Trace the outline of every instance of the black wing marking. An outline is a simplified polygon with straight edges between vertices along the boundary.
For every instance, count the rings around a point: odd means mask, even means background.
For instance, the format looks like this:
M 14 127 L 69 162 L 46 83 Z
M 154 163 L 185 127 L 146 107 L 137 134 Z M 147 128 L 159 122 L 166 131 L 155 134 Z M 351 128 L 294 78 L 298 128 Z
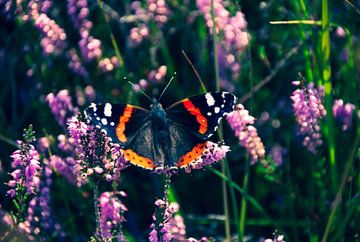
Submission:
M 85 116 L 89 121 L 91 123 L 106 132 L 107 136 L 111 138 L 113 142 L 119 143 L 122 148 L 125 148 L 130 140 L 135 136 L 138 131 L 144 124 L 148 116 L 148 110 L 128 104 L 113 104 L 107 103 L 105 104 L 91 104 L 85 111 Z
M 212 136 L 216 130 L 222 118 L 228 113 L 233 112 L 236 101 L 236 97 L 232 94 L 227 92 L 217 92 L 215 93 L 208 93 L 184 99 L 170 106 L 166 110 L 170 119 L 181 124 L 193 134 L 197 137 L 205 140 Z

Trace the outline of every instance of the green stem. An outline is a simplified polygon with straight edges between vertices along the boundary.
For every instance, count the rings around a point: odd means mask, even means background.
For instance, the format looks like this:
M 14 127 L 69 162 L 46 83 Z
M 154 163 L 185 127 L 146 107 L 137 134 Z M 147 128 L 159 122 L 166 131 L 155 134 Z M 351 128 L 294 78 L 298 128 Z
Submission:
M 110 27 L 108 18 L 105 13 L 103 8 L 103 4 L 102 0 L 98 0 L 98 4 L 100 8 L 101 9 L 104 16 L 104 18 L 107 28 L 108 29 L 111 41 L 113 47 L 119 62 L 119 66 L 122 67 L 123 67 L 124 63 L 123 59 L 121 55 L 120 50 L 117 44 L 116 40 Z
M 338 178 L 337 180 L 336 161 L 335 138 L 335 134 L 334 119 L 332 113 L 332 106 L 333 102 L 332 93 L 331 72 L 330 59 L 330 38 L 329 23 L 328 0 L 322 0 L 322 36 L 321 40 L 322 60 L 322 79 L 324 87 L 325 95 L 325 107 L 327 112 L 326 119 L 327 124 L 325 128 L 325 135 L 327 136 L 328 146 L 328 151 L 330 167 L 330 173 L 332 180 L 331 189 L 332 187 L 332 195 L 335 191 L 335 184 L 337 184 Z
M 350 172 L 354 162 L 360 139 L 360 128 L 358 128 L 357 131 L 357 136 L 353 146 L 352 151 L 349 158 L 346 163 L 342 176 L 341 182 L 338 190 L 336 196 L 331 212 L 329 216 L 325 231 L 322 240 L 322 242 L 324 242 L 328 241 L 329 234 L 330 234 L 333 223 L 335 219 L 335 215 L 342 201 L 342 194 L 344 189 Z
M 214 0 L 211 0 L 211 15 L 213 24 L 212 29 L 213 44 L 214 62 L 215 77 L 216 83 L 216 90 L 219 91 L 220 89 L 220 85 L 219 68 L 218 59 L 217 40 L 217 36 L 215 23 L 214 8 Z M 224 222 L 226 241 L 230 241 L 231 239 L 230 223 L 230 219 L 228 201 L 228 196 L 227 185 L 225 180 L 222 180 L 222 186 L 223 206 L 225 218 L 225 224 Z M 225 159 L 221 164 L 221 170 L 222 174 L 226 175 L 226 168 Z M 220 134 L 219 138 L 222 139 L 222 132 L 220 132 L 220 128 L 218 134 Z
M 102 229 L 100 223 L 100 212 L 98 202 L 98 181 L 97 183 L 95 180 L 93 189 L 94 197 L 94 206 L 96 221 L 96 231 L 99 233 L 100 239 L 101 242 L 104 238 Z M 98 235 L 94 234 L 96 235 L 94 236 L 98 238 Z
M 239 228 L 240 234 L 239 241 L 241 241 L 245 234 L 246 218 L 247 205 L 248 187 L 249 178 L 250 164 L 250 159 L 246 159 L 245 170 L 245 175 L 243 179 L 243 183 L 244 191 L 241 203 L 240 219 Z

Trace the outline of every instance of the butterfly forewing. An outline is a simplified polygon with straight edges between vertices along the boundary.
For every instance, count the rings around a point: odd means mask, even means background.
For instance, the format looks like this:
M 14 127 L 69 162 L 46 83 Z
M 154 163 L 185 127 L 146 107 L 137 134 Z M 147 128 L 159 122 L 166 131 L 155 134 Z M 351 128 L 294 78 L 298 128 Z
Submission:
M 92 104 L 86 109 L 85 114 L 87 118 L 92 124 L 105 131 L 106 131 L 107 136 L 111 138 L 113 142 L 119 143 L 121 147 L 126 147 L 132 137 L 134 137 L 136 133 L 144 124 L 148 115 L 148 110 L 128 104 L 113 104 L 108 103 L 104 104 Z
M 205 140 L 209 138 L 213 135 L 217 128 L 222 118 L 228 113 L 233 112 L 236 98 L 233 94 L 225 92 L 217 92 L 215 93 L 208 93 L 184 99 L 172 105 L 166 110 L 170 119 L 181 124 L 188 130 L 197 137 Z

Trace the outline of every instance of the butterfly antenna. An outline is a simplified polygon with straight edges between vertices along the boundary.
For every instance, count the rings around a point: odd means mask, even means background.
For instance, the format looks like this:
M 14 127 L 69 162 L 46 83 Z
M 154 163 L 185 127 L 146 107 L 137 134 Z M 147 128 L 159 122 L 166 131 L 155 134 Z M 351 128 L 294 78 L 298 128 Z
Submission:
M 141 93 L 151 101 L 152 101 L 152 98 L 147 95 L 139 86 L 138 89 L 139 87 L 138 91 Z M 134 85 L 131 81 L 128 81 L 132 86 L 135 90 L 135 83 Z M 125 80 L 128 78 L 124 77 Z
M 199 74 L 195 67 L 189 58 L 186 54 L 184 50 L 182 50 L 182 53 L 189 64 L 193 70 L 199 81 L 202 88 L 204 92 L 207 92 L 207 90 L 202 79 Z
M 168 88 L 172 81 L 175 77 L 177 73 L 175 71 L 173 75 L 171 78 L 168 83 L 163 90 L 158 100 L 160 102 L 161 97 L 162 97 L 166 90 Z

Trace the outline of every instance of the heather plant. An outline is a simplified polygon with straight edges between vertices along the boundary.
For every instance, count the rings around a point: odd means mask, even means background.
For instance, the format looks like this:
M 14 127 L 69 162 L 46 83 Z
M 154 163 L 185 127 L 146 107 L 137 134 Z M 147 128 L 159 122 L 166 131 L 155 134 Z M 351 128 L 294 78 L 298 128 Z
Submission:
M 359 107 L 360 1 L 246 1 L 210 0 L 182 1 L 148 0 L 128 1 L 100 0 L 60 1 L 38 0 L 0 1 L 0 241 L 292 241 L 359 241 L 359 179 L 360 149 Z M 100 104 L 129 104 L 150 110 L 151 98 L 157 98 L 165 109 L 175 102 L 195 95 L 227 90 L 238 98 L 233 111 L 225 115 L 211 138 L 202 146 L 200 154 L 183 168 L 144 169 L 135 166 L 109 128 L 113 122 L 115 132 L 123 133 L 127 129 L 142 125 L 129 120 L 129 114 L 118 113 L 115 122 L 109 119 L 115 111 L 107 106 L 97 124 L 88 113 Z M 204 107 L 188 107 L 191 118 L 184 116 L 188 123 L 205 128 L 205 123 L 223 107 L 216 107 L 210 112 L 201 112 Z M 205 94 L 204 105 L 212 107 L 214 100 Z M 147 145 L 157 145 L 150 139 L 144 139 Z M 194 137 L 171 137 L 177 141 Z

